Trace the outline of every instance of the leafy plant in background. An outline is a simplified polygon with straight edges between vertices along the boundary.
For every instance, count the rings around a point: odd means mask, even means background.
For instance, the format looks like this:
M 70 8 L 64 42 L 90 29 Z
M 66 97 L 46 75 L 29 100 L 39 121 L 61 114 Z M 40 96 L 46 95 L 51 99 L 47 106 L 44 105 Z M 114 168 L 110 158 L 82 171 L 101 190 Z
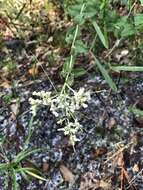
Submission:
M 72 41 L 70 56 L 71 57 L 68 57 L 63 67 L 62 74 L 66 79 L 66 82 L 69 75 L 72 77 L 74 76 L 74 64 L 76 60 L 76 59 L 80 54 L 85 55 L 91 54 L 95 61 L 98 68 L 110 86 L 113 90 L 117 91 L 116 85 L 115 84 L 112 79 L 109 75 L 107 71 L 104 67 L 99 61 L 95 55 L 96 54 L 91 51 L 95 51 L 95 48 L 94 48 L 97 37 L 97 35 L 99 39 L 103 45 L 107 50 L 108 46 L 108 43 L 106 27 L 105 23 L 103 23 L 104 25 L 104 30 L 103 32 L 101 28 L 97 22 L 96 19 L 98 12 L 101 11 L 101 15 L 103 18 L 105 10 L 104 8 L 106 4 L 106 1 L 105 1 L 101 3 L 98 1 L 83 1 L 79 0 L 74 3 L 74 5 L 69 6 L 67 9 L 68 15 L 69 13 L 73 20 L 73 25 L 69 30 L 67 34 L 66 40 L 69 45 Z M 89 31 L 93 37 L 93 42 L 95 42 L 91 45 L 88 44 L 83 42 L 82 37 L 82 30 L 87 30 L 87 26 Z M 80 73 L 84 75 L 84 72 Z M 71 81 L 71 78 L 68 80 Z M 76 38 L 75 36 L 76 33 Z
M 27 28 L 28 30 L 32 30 L 32 25 L 39 25 L 41 24 L 40 20 L 39 9 L 44 5 L 44 1 L 34 0 L 35 1 L 29 0 L 30 1 L 24 0 L 0 0 L 0 5 L 1 19 L 6 25 L 7 28 L 9 33 L 15 37 L 24 38 L 25 38 L 27 32 Z
M 0 64 L 0 66 L 3 68 L 1 68 L 4 73 L 8 75 L 10 74 L 14 74 L 17 70 L 17 66 L 15 61 L 8 57 Z
M 40 92 L 36 92 L 32 93 L 38 97 L 36 99 L 30 98 L 30 102 L 33 115 L 36 115 L 36 110 L 38 106 L 42 105 L 46 105 L 50 107 L 50 111 L 56 116 L 58 124 L 64 125 L 64 127 L 60 130 L 64 131 L 64 135 L 69 135 L 73 146 L 77 140 L 76 134 L 80 126 L 76 117 L 76 112 L 82 105 L 76 107 L 76 101 L 78 102 L 83 98 L 84 101 L 88 101 L 89 99 L 85 92 L 81 88 L 77 93 L 69 86 L 71 86 L 75 76 L 77 75 L 79 76 L 85 73 L 84 69 L 80 68 L 79 70 L 75 70 L 74 66 L 76 59 L 79 55 L 90 55 L 94 60 L 97 67 L 111 88 L 113 90 L 117 92 L 117 88 L 113 80 L 109 75 L 106 67 L 101 64 L 97 57 L 99 53 L 96 43 L 104 48 L 108 49 L 110 45 L 110 34 L 113 33 L 116 38 L 124 39 L 130 35 L 134 35 L 134 31 L 129 30 L 133 24 L 129 18 L 129 15 L 121 18 L 115 14 L 115 11 L 111 9 L 110 3 L 105 0 L 102 1 L 94 0 L 89 1 L 85 0 L 77 0 L 69 3 L 70 5 L 66 2 L 65 10 L 67 14 L 71 16 L 73 24 L 67 31 L 66 40 L 67 43 L 70 48 L 70 52 L 63 66 L 61 74 L 65 78 L 65 82 L 60 93 L 58 93 L 55 95 L 51 95 L 51 92 L 46 92 L 42 91 Z M 92 40 L 92 44 L 88 43 L 83 40 L 82 35 L 84 30 L 89 32 Z M 133 71 L 141 68 L 135 67 L 133 69 L 126 67 L 126 70 Z M 76 94 L 80 94 L 81 97 L 75 101 Z M 127 30 L 124 26 L 128 24 L 128 31 L 124 31 Z M 132 11 L 132 6 L 130 4 L 129 11 Z M 112 69 L 117 70 L 117 67 L 116 68 L 110 67 Z M 71 91 L 74 94 L 71 97 Z M 121 69 L 119 66 L 118 70 Z
M 70 16 L 73 22 L 72 26 L 68 29 L 67 33 L 66 42 L 70 45 L 75 40 L 75 35 L 74 30 L 77 34 L 76 36 L 76 40 L 74 43 L 74 49 L 72 44 L 71 47 L 70 57 L 72 54 L 72 65 L 70 61 L 71 60 L 69 56 L 63 67 L 62 76 L 66 78 L 68 72 L 71 76 L 69 81 L 73 80 L 74 76 L 74 65 L 76 62 L 76 58 L 80 55 L 86 56 L 90 54 L 93 58 L 95 60 L 95 64 L 113 91 L 117 91 L 117 87 L 108 73 L 108 69 L 112 69 L 120 71 L 122 70 L 131 71 L 141 71 L 143 67 L 131 66 L 118 66 L 108 68 L 108 63 L 104 67 L 99 60 L 100 52 L 102 52 L 104 48 L 109 49 L 110 45 L 110 41 L 113 41 L 113 36 L 115 41 L 119 41 L 119 43 L 127 39 L 134 41 L 139 37 L 140 40 L 140 34 L 143 27 L 143 14 L 141 13 L 132 12 L 137 2 L 127 1 L 122 2 L 128 12 L 127 14 L 122 16 L 118 15 L 116 11 L 111 4 L 116 2 L 104 0 L 101 1 L 95 0 L 88 1 L 86 0 L 76 0 L 66 4 L 65 9 L 66 14 Z M 90 35 L 92 43 L 87 41 L 84 41 L 83 34 L 85 31 Z M 143 43 L 139 40 L 136 48 L 140 47 Z M 81 73 L 82 68 L 80 68 L 79 73 L 83 74 L 87 71 L 83 70 Z M 121 1 L 115 1 L 117 2 L 121 4 Z M 77 73 L 75 71 L 75 76 Z
M 32 129 L 33 121 L 33 117 L 32 117 L 29 123 L 29 125 L 28 134 L 24 143 L 24 146 L 22 150 L 15 155 L 9 156 L 9 154 L 5 153 L 5 148 L 4 150 L 6 140 L 6 136 L 3 136 L 5 135 L 1 133 L 0 136 L 0 155 L 2 159 L 1 158 L 0 169 L 0 175 L 3 176 L 3 181 L 5 188 L 6 189 L 10 187 L 11 188 L 14 190 L 16 190 L 20 189 L 18 182 L 19 177 L 29 181 L 31 176 L 32 177 L 37 179 L 39 180 L 46 181 L 48 180 L 42 177 L 42 173 L 37 168 L 34 163 L 28 160 L 28 157 L 36 153 L 49 150 L 48 149 L 48 147 L 46 148 L 40 148 L 32 149 L 28 148 L 28 147 L 33 130 Z M 29 162 L 34 166 L 32 167 L 27 167 L 22 164 L 26 161 L 25 160 Z M 8 185 L 9 183 L 10 181 L 10 186 Z
M 40 153 L 42 149 L 35 149 L 33 150 L 25 149 L 20 152 L 11 160 L 8 159 L 5 155 L 3 156 L 6 161 L 5 163 L 0 163 L 0 173 L 6 176 L 4 179 L 5 179 L 7 184 L 8 184 L 8 180 L 11 179 L 12 185 L 13 190 L 15 190 L 19 189 L 19 186 L 17 180 L 17 176 L 20 175 L 26 179 L 27 180 L 29 179 L 28 176 L 34 177 L 40 180 L 46 181 L 46 179 L 42 177 L 41 178 L 41 174 L 37 169 L 25 167 L 22 167 L 22 161 L 32 154 L 33 154 L 40 151 Z

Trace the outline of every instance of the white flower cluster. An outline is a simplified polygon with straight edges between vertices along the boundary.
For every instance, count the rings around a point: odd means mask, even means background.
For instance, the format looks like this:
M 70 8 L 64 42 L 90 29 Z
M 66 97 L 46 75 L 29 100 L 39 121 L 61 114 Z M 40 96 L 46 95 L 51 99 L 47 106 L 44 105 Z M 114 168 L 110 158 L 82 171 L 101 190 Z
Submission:
M 36 114 L 37 108 L 41 105 L 46 105 L 50 107 L 50 110 L 52 113 L 57 119 L 57 123 L 66 126 L 63 128 L 58 130 L 65 132 L 64 133 L 65 135 L 69 135 L 72 146 L 78 140 L 76 137 L 76 135 L 77 131 L 82 127 L 76 118 L 76 111 L 80 109 L 81 107 L 85 108 L 87 107 L 87 103 L 90 99 L 90 92 L 88 91 L 86 91 L 86 93 L 84 88 L 80 88 L 77 92 L 72 90 L 73 94 L 72 95 L 66 94 L 62 94 L 62 93 L 55 96 L 53 96 L 51 92 L 42 91 L 38 92 L 33 92 L 33 94 L 35 97 L 36 95 L 38 99 L 29 98 L 29 101 L 31 105 L 31 110 L 33 115 L 35 116 Z
M 52 101 L 51 94 L 51 92 L 39 91 L 41 92 L 33 92 L 33 95 L 38 97 L 41 99 L 37 99 L 29 98 L 29 101 L 31 105 L 31 111 L 34 116 L 36 115 L 36 112 L 39 105 L 50 105 Z

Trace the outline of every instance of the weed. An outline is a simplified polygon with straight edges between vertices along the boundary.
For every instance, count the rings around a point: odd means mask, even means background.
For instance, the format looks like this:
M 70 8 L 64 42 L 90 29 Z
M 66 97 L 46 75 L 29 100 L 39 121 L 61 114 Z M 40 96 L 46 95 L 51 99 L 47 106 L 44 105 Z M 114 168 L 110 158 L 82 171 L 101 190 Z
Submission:
M 1 64 L 3 72 L 8 75 L 8 74 L 12 74 L 15 73 L 15 72 L 17 68 L 16 62 L 9 57 L 7 57 Z
M 4 104 L 7 104 L 11 103 L 12 97 L 13 99 L 13 94 L 11 93 L 7 93 L 9 94 L 5 94 L 3 97 L 3 101 L 6 103 Z
M 116 41 L 122 42 L 128 39 L 134 41 L 138 41 L 134 48 L 136 49 L 141 48 L 142 41 L 136 39 L 138 39 L 143 26 L 142 17 L 143 19 L 143 14 L 138 12 L 134 10 L 135 4 L 136 6 L 137 1 L 134 2 L 130 1 L 115 1 L 117 2 L 104 0 L 103 1 L 93 0 L 89 1 L 85 0 L 75 0 L 65 6 L 65 12 L 69 15 L 72 20 L 72 27 L 68 28 L 66 40 L 68 44 L 74 43 L 74 49 L 72 45 L 70 56 L 67 59 L 66 63 L 64 64 L 62 73 L 63 77 L 68 76 L 67 72 L 74 73 L 74 65 L 76 61 L 76 57 L 81 54 L 84 56 L 91 55 L 91 53 L 95 61 L 95 66 L 97 66 L 99 70 L 113 91 L 117 91 L 117 87 L 108 73 L 108 69 L 113 69 L 113 68 L 107 66 L 109 65 L 103 66 L 98 59 L 98 58 L 105 48 L 110 50 L 111 44 L 110 42 L 113 41 L 113 36 Z M 142 67 L 136 67 L 138 66 L 130 67 L 127 65 L 119 67 L 114 68 L 114 69 L 130 71 L 142 71 Z M 112 8 L 112 3 L 117 3 L 124 7 L 126 14 L 122 15 L 118 14 L 118 10 Z M 92 44 L 87 41 L 85 42 L 83 37 L 83 33 L 87 32 L 90 37 Z M 76 33 L 76 42 L 74 41 Z M 81 15 L 79 13 L 82 9 Z M 105 59 L 103 63 L 106 63 Z M 118 45 L 114 48 L 118 47 L 119 43 Z M 82 11 L 83 6 L 84 8 Z
M 59 131 L 63 131 L 66 136 L 67 134 L 70 138 L 70 141 L 73 146 L 74 146 L 76 141 L 78 141 L 78 139 L 76 136 L 77 131 L 82 128 L 77 118 L 77 112 L 81 107 L 86 108 L 87 106 L 86 101 L 87 103 L 90 99 L 90 92 L 84 90 L 84 88 L 80 88 L 77 92 L 72 89 L 68 86 L 69 90 L 69 92 L 67 93 L 62 93 L 62 90 L 60 94 L 57 93 L 56 95 L 51 93 L 52 92 L 39 91 L 41 92 L 33 92 L 33 95 L 37 97 L 36 99 L 31 98 L 29 99 L 31 106 L 31 110 L 33 114 L 35 117 L 38 107 L 42 105 L 51 107 L 50 108 L 50 110 L 55 117 L 56 117 L 57 123 L 65 127 L 60 128 Z
M 37 178 L 37 179 L 46 181 L 47 180 L 39 175 L 41 175 L 39 171 L 33 168 L 22 167 L 22 161 L 32 154 L 43 151 L 41 150 L 43 149 L 33 149 L 35 150 L 24 149 L 15 156 L 12 160 L 7 160 L 9 159 L 5 156 L 3 156 L 6 161 L 5 163 L 1 163 L 0 166 L 0 172 L 5 174 L 6 175 L 5 179 L 8 180 L 8 178 L 10 178 L 12 182 L 12 184 L 13 190 L 17 190 L 19 185 L 18 186 L 17 179 L 18 174 L 19 174 L 25 178 L 28 179 L 28 177 L 27 175 Z
M 89 1 L 85 0 L 74 0 L 70 4 L 65 1 L 65 7 L 64 5 L 65 12 L 71 17 L 73 25 L 67 30 L 66 40 L 67 44 L 70 48 L 70 52 L 63 66 L 61 74 L 65 80 L 64 84 L 60 92 L 55 95 L 51 95 L 51 92 L 36 92 L 32 93 L 39 98 L 35 99 L 30 98 L 31 108 L 33 115 L 36 115 L 36 110 L 39 105 L 45 105 L 50 106 L 50 111 L 54 114 L 57 119 L 57 123 L 63 125 L 64 123 L 64 127 L 59 130 L 64 131 L 64 135 L 69 135 L 72 146 L 78 140 L 75 135 L 80 127 L 80 125 L 76 117 L 75 111 L 79 110 L 79 107 L 83 106 L 84 103 L 89 100 L 88 92 L 84 92 L 82 88 L 76 93 L 71 87 L 73 83 L 75 76 L 79 76 L 84 73 L 84 69 L 75 70 L 74 66 L 77 58 L 79 55 L 86 56 L 91 56 L 94 60 L 97 67 L 106 81 L 109 85 L 111 89 L 117 92 L 117 88 L 115 83 L 108 73 L 108 69 L 121 70 L 141 71 L 143 67 L 126 67 L 128 66 L 114 67 L 110 66 L 110 68 L 105 67 L 98 59 L 99 50 L 96 47 L 96 43 L 101 46 L 101 50 L 105 49 L 109 49 L 110 43 L 111 34 L 114 34 L 114 36 L 118 41 L 123 40 L 131 36 L 135 37 L 136 31 L 140 29 L 140 24 L 142 24 L 141 15 L 134 15 L 134 21 L 130 15 L 132 15 L 132 10 L 134 6 L 128 2 L 128 9 L 129 13 L 125 16 L 121 17 L 112 9 L 109 1 L 103 0 L 104 1 L 93 0 Z M 93 42 L 92 45 L 84 41 L 83 37 L 83 31 L 88 31 Z M 80 99 L 84 98 L 83 105 L 80 101 L 78 108 L 77 107 L 77 103 Z M 81 96 L 79 99 L 75 100 L 76 94 L 80 94 Z M 132 25 L 139 26 L 135 29 Z M 71 92 L 74 94 L 70 99 Z

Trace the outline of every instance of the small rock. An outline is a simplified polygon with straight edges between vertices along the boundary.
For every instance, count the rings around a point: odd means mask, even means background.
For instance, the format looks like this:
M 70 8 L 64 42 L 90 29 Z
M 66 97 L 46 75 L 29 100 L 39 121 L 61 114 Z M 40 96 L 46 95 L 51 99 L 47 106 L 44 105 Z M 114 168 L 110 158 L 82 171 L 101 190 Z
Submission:
M 97 159 L 95 158 L 100 157 L 107 153 L 107 148 L 105 147 L 97 147 L 99 148 L 95 148 L 91 150 L 91 159 Z
M 111 117 L 108 123 L 108 129 L 111 129 L 116 126 L 116 120 L 112 117 Z

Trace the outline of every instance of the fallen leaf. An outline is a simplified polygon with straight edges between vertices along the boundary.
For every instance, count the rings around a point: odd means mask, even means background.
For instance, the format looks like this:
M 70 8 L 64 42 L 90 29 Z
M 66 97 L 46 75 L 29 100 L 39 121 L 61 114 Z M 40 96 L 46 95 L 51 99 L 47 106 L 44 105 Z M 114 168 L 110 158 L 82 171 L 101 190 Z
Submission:
M 134 173 L 135 172 L 139 172 L 140 170 L 138 164 L 135 164 L 132 169 Z
M 107 148 L 105 147 L 99 147 L 95 149 L 94 147 L 91 151 L 91 159 L 96 159 L 98 157 L 102 156 L 107 153 Z
M 73 174 L 65 165 L 61 164 L 60 167 L 60 171 L 65 181 L 69 182 L 73 184 L 75 180 L 75 178 Z
M 139 97 L 136 103 L 136 106 L 137 108 L 142 110 L 143 108 L 143 96 Z
M 44 172 L 48 172 L 49 170 L 49 163 L 45 162 L 43 162 L 42 168 Z
M 125 166 L 124 165 L 124 156 L 122 151 L 119 155 L 118 153 L 118 158 L 117 165 L 121 167 Z
M 12 114 L 13 119 L 15 119 L 19 112 L 19 102 L 17 100 L 16 102 L 11 104 L 10 107 Z
M 2 82 L 1 81 L 0 87 L 2 87 L 6 89 L 7 89 L 11 88 L 11 84 L 10 81 L 6 80 Z
M 80 185 L 80 190 L 87 190 L 92 189 L 90 190 L 95 190 L 99 188 L 100 188 L 100 181 L 96 175 L 96 173 L 94 172 L 89 172 L 85 173 L 81 178 Z
M 35 76 L 39 73 L 39 66 L 34 65 L 33 67 L 28 70 L 28 72 L 30 75 Z
M 111 189 L 111 184 L 106 182 L 103 180 L 101 180 L 100 183 L 100 187 L 104 189 L 104 190 L 108 190 Z

